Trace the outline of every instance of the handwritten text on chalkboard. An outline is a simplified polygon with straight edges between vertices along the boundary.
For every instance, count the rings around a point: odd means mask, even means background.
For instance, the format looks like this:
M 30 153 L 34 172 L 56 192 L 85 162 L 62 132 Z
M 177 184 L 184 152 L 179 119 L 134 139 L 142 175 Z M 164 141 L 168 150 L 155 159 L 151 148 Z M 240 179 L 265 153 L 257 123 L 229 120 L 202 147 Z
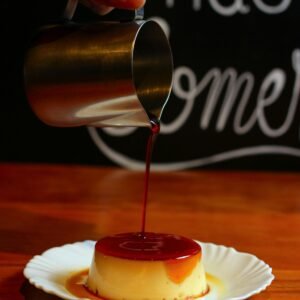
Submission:
M 228 62 L 227 68 L 211 65 L 206 69 L 198 70 L 196 65 L 189 63 L 177 65 L 174 72 L 173 96 L 181 103 L 176 115 L 170 121 L 162 120 L 161 133 L 176 138 L 177 134 L 187 130 L 191 135 L 191 122 L 193 129 L 192 133 L 193 139 L 207 132 L 214 134 L 220 138 L 224 133 L 231 136 L 233 140 L 242 139 L 246 141 L 230 151 L 230 141 L 224 149 L 220 148 L 216 149 L 209 155 L 200 154 L 197 159 L 169 161 L 154 164 L 155 169 L 166 170 L 171 170 L 202 166 L 235 158 L 263 154 L 282 154 L 296 157 L 300 157 L 300 148 L 293 146 L 299 142 L 299 124 L 297 124 L 297 110 L 299 106 L 300 88 L 300 47 L 296 44 L 290 51 L 284 65 L 278 66 L 275 59 L 265 67 L 262 60 L 261 67 L 252 69 L 251 65 L 242 69 L 231 64 L 232 57 L 224 58 L 224 62 Z M 268 1 L 258 0 L 234 0 L 229 4 L 222 4 L 222 0 L 209 0 L 205 3 L 200 0 L 188 1 L 193 11 L 201 11 L 204 5 L 209 5 L 215 13 L 225 18 L 239 14 L 243 14 L 246 19 L 249 13 L 255 9 L 267 15 L 278 15 L 288 11 L 291 5 L 292 0 L 279 0 L 272 4 Z M 128 157 L 112 147 L 101 138 L 101 134 L 95 129 L 90 127 L 89 131 L 95 143 L 104 154 L 115 162 L 126 167 L 138 169 L 143 168 L 143 162 L 132 157 Z M 120 129 L 108 128 L 104 132 L 109 136 L 124 137 L 135 133 L 136 128 L 124 128 Z M 168 36 L 177 36 L 167 21 L 161 17 L 154 17 L 161 25 Z M 177 0 L 166 0 L 164 4 L 170 12 L 176 8 Z M 279 137 L 284 139 L 287 135 L 294 137 L 293 145 L 280 143 Z M 271 108 L 279 105 L 281 109 L 278 114 L 275 126 Z M 248 135 L 254 136 L 260 134 L 259 142 L 248 143 Z M 188 54 L 189 46 L 177 51 L 184 51 L 187 58 L 192 56 Z M 192 60 L 199 61 L 207 58 L 195 56 Z M 233 46 L 239 48 L 239 39 L 235 39 Z M 294 131 L 295 123 L 298 128 L 298 134 L 295 138 Z M 259 47 L 254 49 L 254 55 L 260 51 Z M 224 34 L 233 34 L 224 30 Z M 197 35 L 197 29 L 192 29 Z M 215 60 L 211 58 L 211 63 Z
M 275 4 L 271 5 L 262 0 L 253 0 L 253 7 L 248 4 L 245 4 L 245 0 L 233 0 L 231 5 L 226 5 L 222 4 L 222 1 L 216 0 L 207 0 L 212 9 L 217 13 L 223 16 L 232 16 L 236 14 L 247 14 L 251 12 L 251 9 L 255 7 L 257 9 L 266 14 L 278 14 L 282 13 L 288 9 L 290 5 L 292 0 L 287 0 L 275 1 Z M 191 6 L 194 11 L 199 11 L 202 7 L 202 0 L 190 0 Z M 167 7 L 172 8 L 175 6 L 175 0 L 166 0 Z

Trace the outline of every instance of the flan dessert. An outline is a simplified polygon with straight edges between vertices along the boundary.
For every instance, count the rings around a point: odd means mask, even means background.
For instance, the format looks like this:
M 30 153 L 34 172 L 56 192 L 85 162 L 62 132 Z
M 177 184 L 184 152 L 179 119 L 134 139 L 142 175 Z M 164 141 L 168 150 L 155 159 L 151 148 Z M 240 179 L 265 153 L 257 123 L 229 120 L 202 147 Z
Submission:
M 94 254 L 86 285 L 89 290 L 103 299 L 112 300 L 171 300 L 196 299 L 205 295 L 208 290 L 204 268 L 202 262 L 202 254 L 200 245 L 194 241 L 187 238 L 175 235 L 150 233 L 125 233 L 106 237 L 98 241 L 95 246 Z

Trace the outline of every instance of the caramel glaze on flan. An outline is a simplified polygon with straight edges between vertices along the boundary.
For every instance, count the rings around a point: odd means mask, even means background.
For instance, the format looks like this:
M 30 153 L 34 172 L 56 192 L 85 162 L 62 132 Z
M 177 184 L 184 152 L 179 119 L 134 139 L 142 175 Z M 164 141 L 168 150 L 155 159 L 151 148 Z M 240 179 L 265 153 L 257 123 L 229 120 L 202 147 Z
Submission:
M 200 245 L 191 239 L 175 235 L 168 234 L 146 233 L 125 233 L 103 238 L 96 243 L 94 255 L 87 281 L 87 288 L 101 298 L 111 300 L 167 300 L 196 299 L 201 297 L 208 292 L 204 268 L 202 262 L 202 253 Z

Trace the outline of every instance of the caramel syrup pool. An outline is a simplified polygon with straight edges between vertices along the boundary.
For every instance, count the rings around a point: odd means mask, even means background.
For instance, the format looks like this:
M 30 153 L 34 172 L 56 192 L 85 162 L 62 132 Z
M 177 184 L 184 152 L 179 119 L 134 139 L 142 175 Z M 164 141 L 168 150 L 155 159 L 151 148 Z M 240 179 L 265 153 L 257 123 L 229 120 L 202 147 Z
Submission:
M 87 279 L 89 270 L 86 269 L 79 272 L 71 274 L 68 278 L 65 285 L 67 290 L 76 297 L 80 298 L 84 298 L 92 300 L 107 300 L 102 298 L 88 290 L 85 284 Z M 189 300 L 196 299 L 206 296 L 210 293 L 217 293 L 217 297 L 225 293 L 225 287 L 222 281 L 216 277 L 210 274 L 206 273 L 206 277 L 208 284 L 209 288 L 207 293 L 199 297 L 193 298 L 189 298 Z

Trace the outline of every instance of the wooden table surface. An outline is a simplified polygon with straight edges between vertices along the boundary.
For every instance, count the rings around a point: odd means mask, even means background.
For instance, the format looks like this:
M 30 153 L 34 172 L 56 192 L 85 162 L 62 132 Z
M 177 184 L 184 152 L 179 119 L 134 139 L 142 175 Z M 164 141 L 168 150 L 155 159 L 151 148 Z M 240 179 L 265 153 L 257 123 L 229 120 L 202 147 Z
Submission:
M 300 299 L 300 174 L 294 173 L 219 172 L 203 171 L 185 171 L 187 172 L 151 173 L 147 226 L 148 231 L 175 233 L 206 242 L 212 242 L 233 247 L 240 251 L 253 253 L 272 266 L 276 279 L 266 291 L 252 298 L 256 300 L 263 299 Z M 52 300 L 57 299 L 31 287 L 22 274 L 23 267 L 31 257 L 51 247 L 67 243 L 89 239 L 97 239 L 106 235 L 121 232 L 138 231 L 140 227 L 141 208 L 143 185 L 143 173 L 113 168 L 73 166 L 1 164 L 0 171 L 0 300 L 33 299 Z

